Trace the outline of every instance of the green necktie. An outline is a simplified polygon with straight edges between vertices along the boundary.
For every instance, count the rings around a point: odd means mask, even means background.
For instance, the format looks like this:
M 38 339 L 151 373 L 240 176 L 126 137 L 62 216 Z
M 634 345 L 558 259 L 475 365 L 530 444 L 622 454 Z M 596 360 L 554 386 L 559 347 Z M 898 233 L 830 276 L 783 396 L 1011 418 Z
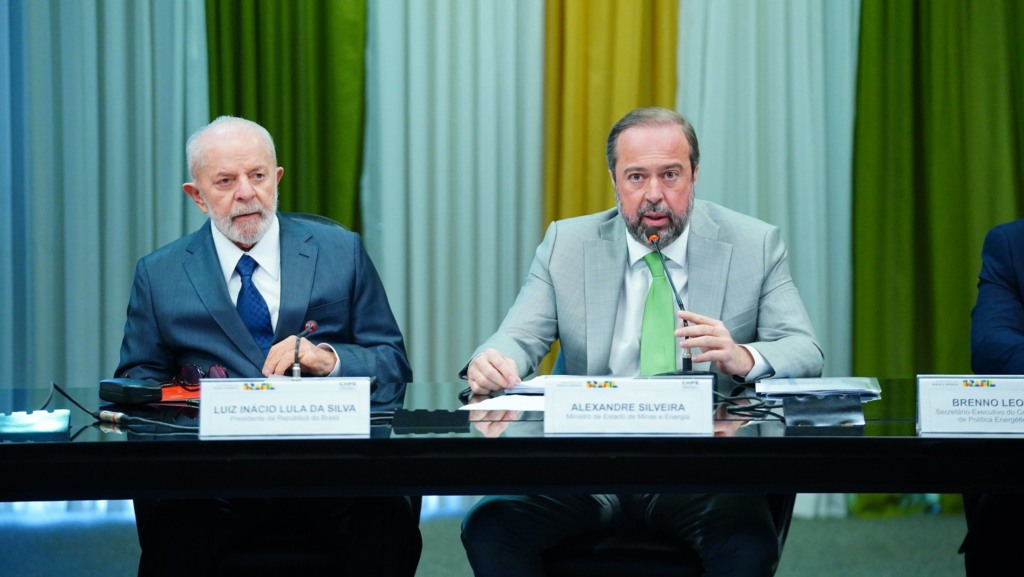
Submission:
M 645 256 L 644 260 L 652 273 L 652 281 L 645 305 L 640 344 L 640 375 L 648 375 L 676 371 L 675 339 L 674 332 L 675 326 L 673 301 L 663 265 L 657 253 L 653 252 Z

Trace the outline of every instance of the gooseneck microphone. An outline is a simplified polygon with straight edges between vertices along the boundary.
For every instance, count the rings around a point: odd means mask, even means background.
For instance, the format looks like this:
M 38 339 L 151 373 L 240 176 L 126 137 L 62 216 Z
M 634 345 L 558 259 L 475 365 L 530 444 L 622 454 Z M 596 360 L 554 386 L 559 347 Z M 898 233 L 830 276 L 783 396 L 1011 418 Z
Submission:
M 656 227 L 647 227 L 644 231 L 645 237 L 650 244 L 653 245 L 660 258 L 668 283 L 677 305 L 680 311 L 685 311 L 682 301 L 672 279 L 667 266 L 666 260 L 660 248 L 660 235 Z M 686 347 L 682 347 L 682 365 L 681 372 L 692 372 L 692 361 L 690 349 Z M 684 326 L 689 325 L 684 319 Z
M 317 322 L 311 320 L 306 322 L 302 331 L 296 335 L 294 361 L 292 369 L 292 375 L 293 379 L 300 379 L 301 371 L 299 360 L 299 347 L 301 339 L 306 336 L 315 332 L 318 328 Z

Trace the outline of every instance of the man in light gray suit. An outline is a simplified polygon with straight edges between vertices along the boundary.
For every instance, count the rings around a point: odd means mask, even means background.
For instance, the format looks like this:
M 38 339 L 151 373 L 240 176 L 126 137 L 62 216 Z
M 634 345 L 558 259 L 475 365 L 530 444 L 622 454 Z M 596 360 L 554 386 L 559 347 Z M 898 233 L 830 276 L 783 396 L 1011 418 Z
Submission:
M 486 394 L 513 386 L 534 371 L 557 338 L 560 342 L 566 373 L 582 375 L 641 375 L 641 335 L 645 302 L 653 277 L 643 258 L 654 249 L 648 234 L 656 229 L 671 277 L 687 310 L 676 311 L 677 363 L 684 346 L 692 351 L 695 368 L 716 371 L 720 393 L 738 394 L 745 384 L 767 377 L 813 377 L 822 374 L 823 357 L 808 316 L 789 273 L 786 248 L 776 227 L 709 202 L 694 200 L 699 164 L 698 142 L 693 127 L 676 112 L 658 107 L 632 110 L 613 127 L 607 141 L 607 161 L 618 204 L 613 210 L 552 223 L 539 247 L 524 286 L 501 326 L 476 352 L 462 372 L 474 394 Z M 632 526 L 664 531 L 691 545 L 700 554 L 707 575 L 771 575 L 778 562 L 778 539 L 763 495 L 724 495 L 609 495 L 488 497 L 480 502 L 464 519 L 462 538 L 476 575 L 543 575 L 542 553 L 568 537 L 602 528 Z M 716 421 L 716 435 L 734 434 L 741 421 Z

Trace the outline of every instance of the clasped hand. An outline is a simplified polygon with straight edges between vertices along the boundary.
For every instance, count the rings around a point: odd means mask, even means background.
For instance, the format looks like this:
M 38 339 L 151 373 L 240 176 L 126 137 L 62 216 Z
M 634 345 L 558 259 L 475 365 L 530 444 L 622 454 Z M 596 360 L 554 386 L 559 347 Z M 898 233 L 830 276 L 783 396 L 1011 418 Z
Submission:
M 322 348 L 315 345 L 306 338 L 302 338 L 299 344 L 299 361 L 302 372 L 316 376 L 326 376 L 334 369 L 337 360 L 333 351 L 327 348 Z M 296 337 L 292 335 L 273 345 L 270 349 L 262 371 L 264 376 L 284 375 L 290 372 L 295 360 L 295 342 Z

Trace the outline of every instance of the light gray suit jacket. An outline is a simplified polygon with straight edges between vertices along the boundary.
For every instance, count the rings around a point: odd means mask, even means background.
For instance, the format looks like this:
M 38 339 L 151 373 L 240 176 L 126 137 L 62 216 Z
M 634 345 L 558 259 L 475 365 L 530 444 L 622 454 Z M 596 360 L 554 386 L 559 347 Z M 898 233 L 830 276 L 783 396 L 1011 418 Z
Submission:
M 560 339 L 567 375 L 608 375 L 612 340 L 627 261 L 626 227 L 616 208 L 600 213 L 553 222 L 537 250 L 526 281 L 498 331 L 476 350 L 474 356 L 492 347 L 515 360 L 522 378 L 533 373 L 556 339 Z M 756 348 L 772 368 L 772 377 L 820 377 L 824 359 L 808 316 L 788 269 L 787 250 L 777 227 L 710 202 L 695 200 L 687 249 L 688 287 L 688 308 L 697 313 L 722 320 L 736 342 Z M 720 388 L 729 391 L 732 379 L 719 377 Z M 694 369 L 715 370 L 705 365 L 695 364 Z

